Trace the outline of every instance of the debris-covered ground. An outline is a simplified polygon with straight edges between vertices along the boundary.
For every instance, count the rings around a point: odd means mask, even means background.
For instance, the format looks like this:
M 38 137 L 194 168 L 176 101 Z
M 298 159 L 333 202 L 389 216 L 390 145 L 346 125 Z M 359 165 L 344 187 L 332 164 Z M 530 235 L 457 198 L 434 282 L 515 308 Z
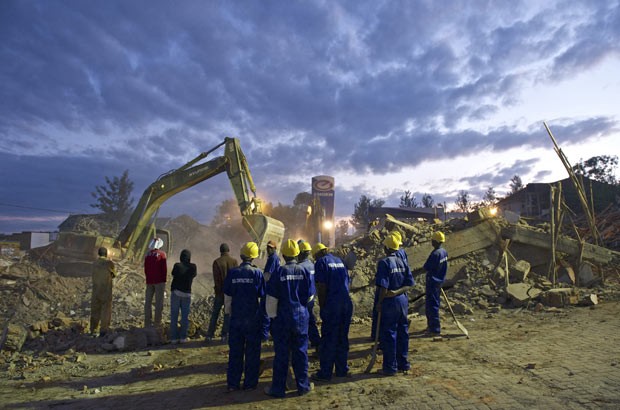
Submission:
M 555 255 L 556 265 L 550 270 L 550 251 L 537 235 L 545 235 L 545 228 L 510 224 L 500 218 L 473 217 L 468 220 L 456 220 L 437 226 L 423 222 L 386 220 L 382 226 L 336 250 L 351 265 L 352 295 L 355 305 L 351 365 L 355 379 L 322 388 L 315 405 L 321 408 L 339 407 L 338 393 L 360 398 L 347 401 L 350 408 L 367 408 L 390 404 L 409 408 L 399 397 L 409 391 L 398 383 L 376 381 L 363 373 L 367 359 L 375 266 L 383 251 L 381 242 L 390 229 L 400 229 L 406 239 L 406 248 L 418 285 L 409 295 L 412 300 L 425 291 L 420 266 L 428 253 L 429 237 L 434 228 L 447 232 L 446 247 L 451 254 L 447 294 L 460 321 L 469 329 L 473 340 L 462 339 L 442 304 L 443 321 L 452 333 L 439 342 L 416 339 L 415 331 L 423 328 L 424 298 L 410 304 L 412 355 L 418 364 L 409 378 L 416 387 L 424 386 L 429 396 L 422 401 L 433 409 L 432 397 L 452 396 L 457 402 L 444 402 L 455 408 L 461 398 L 475 407 L 506 408 L 532 405 L 520 399 L 493 407 L 493 396 L 507 391 L 497 386 L 486 395 L 480 392 L 487 380 L 482 367 L 488 373 L 508 371 L 510 380 L 521 373 L 515 387 L 524 393 L 539 381 L 554 393 L 563 381 L 547 381 L 544 369 L 569 361 L 566 378 L 576 375 L 586 365 L 566 354 L 579 354 L 575 347 L 598 349 L 583 343 L 584 331 L 599 332 L 599 337 L 618 346 L 618 254 L 606 248 L 581 249 L 578 255 L 572 255 L 571 241 Z M 0 302 L 3 324 L 0 385 L 14 407 L 125 407 L 127 395 L 152 408 L 164 408 L 166 393 L 193 396 L 182 408 L 259 403 L 265 399 L 254 391 L 246 397 L 219 396 L 224 391 L 226 346 L 219 344 L 204 346 L 203 337 L 212 304 L 211 262 L 217 255 L 220 238 L 212 237 L 200 245 L 199 275 L 194 285 L 189 344 L 177 349 L 167 343 L 165 332 L 142 329 L 144 278 L 139 268 L 120 264 L 121 275 L 115 279 L 112 327 L 114 331 L 103 338 L 88 337 L 90 278 L 62 277 L 23 254 L 0 258 Z M 477 365 L 472 386 L 444 372 L 462 361 L 464 367 Z M 590 365 L 614 367 L 620 360 L 617 348 L 607 345 L 610 356 L 591 359 Z M 593 402 L 595 407 L 616 407 L 620 401 L 620 394 L 603 392 L 604 402 Z M 503 359 L 484 353 L 487 349 L 506 350 Z M 189 391 L 191 385 L 213 398 L 209 401 Z M 510 352 L 510 341 L 533 346 Z M 605 381 L 618 392 L 619 380 L 613 377 Z M 266 357 L 273 356 L 270 344 L 264 346 Z M 267 382 L 271 373 L 268 368 L 260 380 Z M 548 402 L 562 409 L 566 401 Z M 452 388 L 437 377 L 452 379 Z M 545 339 L 555 348 L 538 346 Z M 180 386 L 170 386 L 170 381 L 184 380 Z M 185 228 L 190 221 L 176 221 Z M 433 367 L 433 362 L 444 366 L 443 370 Z M 459 377 L 470 377 L 459 369 Z M 571 397 L 562 391 L 559 397 Z M 445 363 L 447 356 L 455 363 Z M 170 268 L 175 259 L 169 256 Z M 319 365 L 314 358 L 311 367 Z

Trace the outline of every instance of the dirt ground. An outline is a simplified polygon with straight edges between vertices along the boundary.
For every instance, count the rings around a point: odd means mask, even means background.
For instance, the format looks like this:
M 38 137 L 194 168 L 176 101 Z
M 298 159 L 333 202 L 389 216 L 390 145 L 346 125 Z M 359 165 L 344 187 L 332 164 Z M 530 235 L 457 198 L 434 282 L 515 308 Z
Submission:
M 187 409 L 217 407 L 247 409 L 293 408 L 340 409 L 409 408 L 501 409 L 542 408 L 549 409 L 620 408 L 620 301 L 610 301 L 592 307 L 546 308 L 539 311 L 522 309 L 506 309 L 494 314 L 480 312 L 458 319 L 468 329 L 471 339 L 463 337 L 449 315 L 442 318 L 444 338 L 437 340 L 418 337 L 415 332 L 425 326 L 423 318 L 414 318 L 410 332 L 410 355 L 413 367 L 409 375 L 382 377 L 375 372 L 382 366 L 380 355 L 371 374 L 363 374 L 370 356 L 369 323 L 364 320 L 351 327 L 350 378 L 335 379 L 329 383 L 316 383 L 314 393 L 301 397 L 290 391 L 285 399 L 275 399 L 265 395 L 262 389 L 270 383 L 273 347 L 264 343 L 262 357 L 267 361 L 257 391 L 227 393 L 225 379 L 228 348 L 217 341 L 206 346 L 201 338 L 184 345 L 164 345 L 132 352 L 86 353 L 75 351 L 60 355 L 43 352 L 33 365 L 22 371 L 6 371 L 0 377 L 0 393 L 2 408 L 15 409 L 114 409 L 135 408 L 164 409 L 168 408 Z M 310 372 L 317 370 L 318 358 L 310 357 Z

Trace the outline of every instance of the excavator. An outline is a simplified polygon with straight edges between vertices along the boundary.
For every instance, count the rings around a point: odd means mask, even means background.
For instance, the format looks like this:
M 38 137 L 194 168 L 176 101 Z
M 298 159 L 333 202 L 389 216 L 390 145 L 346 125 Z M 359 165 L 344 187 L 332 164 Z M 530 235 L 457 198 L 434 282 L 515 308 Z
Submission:
M 241 150 L 238 139 L 226 137 L 224 141 L 178 168 L 161 175 L 156 181 L 146 188 L 128 222 L 116 238 L 73 232 L 61 232 L 53 245 L 53 252 L 60 260 L 56 265 L 56 272 L 66 276 L 81 276 L 90 271 L 88 266 L 96 257 L 97 249 L 102 246 L 108 248 L 108 256 L 113 260 L 137 263 L 141 261 L 151 240 L 156 236 L 160 237 L 165 241 L 165 246 L 168 250 L 171 240 L 169 232 L 155 227 L 154 222 L 155 216 L 161 205 L 172 196 L 225 171 L 228 177 L 242 215 L 242 224 L 252 238 L 258 245 L 260 250 L 264 250 L 268 240 L 274 240 L 279 248 L 284 235 L 285 228 L 281 221 L 264 215 L 261 210 L 262 201 L 256 197 L 256 189 L 245 156 Z M 205 162 L 200 162 L 224 145 L 224 154 Z

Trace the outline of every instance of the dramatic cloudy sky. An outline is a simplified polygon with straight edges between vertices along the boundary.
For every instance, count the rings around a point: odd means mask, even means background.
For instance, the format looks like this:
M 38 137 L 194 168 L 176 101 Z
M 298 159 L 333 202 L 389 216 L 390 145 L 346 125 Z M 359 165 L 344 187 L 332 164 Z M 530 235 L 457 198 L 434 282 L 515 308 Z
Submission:
M 336 177 L 336 215 L 349 216 L 361 194 L 386 200 L 386 205 L 397 206 L 405 189 L 452 205 L 460 189 L 468 191 L 475 201 L 492 185 L 499 194 L 506 193 L 511 176 L 519 174 L 524 182 L 552 182 L 567 176 L 542 123 L 547 122 L 571 162 L 601 154 L 620 155 L 620 0 L 522 1 L 380 1 L 133 1 L 1 0 L 0 9 L 0 232 L 53 229 L 71 212 L 92 212 L 90 192 L 108 176 L 120 175 L 126 168 L 135 184 L 135 198 L 162 173 L 179 166 L 222 141 L 225 136 L 239 137 L 261 197 L 274 203 L 291 204 L 296 193 L 310 190 L 311 176 L 325 174 Z M 225 175 L 219 175 L 170 199 L 160 210 L 161 217 L 186 213 L 207 224 L 219 202 L 233 196 Z

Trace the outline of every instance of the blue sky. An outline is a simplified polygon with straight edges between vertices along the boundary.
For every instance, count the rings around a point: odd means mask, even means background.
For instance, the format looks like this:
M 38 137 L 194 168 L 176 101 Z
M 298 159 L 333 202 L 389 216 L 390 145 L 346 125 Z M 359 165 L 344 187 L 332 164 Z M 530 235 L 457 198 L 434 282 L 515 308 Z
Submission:
M 386 200 L 386 205 L 396 206 L 405 189 L 452 205 L 459 190 L 467 190 L 475 201 L 492 185 L 499 194 L 506 193 L 511 176 L 519 174 L 524 182 L 550 182 L 567 176 L 542 123 L 547 122 L 571 162 L 597 155 L 620 155 L 620 1 L 243 1 L 108 1 L 104 2 L 3 0 L 0 9 L 0 231 L 53 230 L 71 212 L 92 212 L 90 192 L 108 176 L 120 175 L 126 168 L 135 184 L 134 196 L 138 199 L 144 189 L 161 174 L 180 165 L 220 143 L 226 135 L 240 138 L 261 198 L 276 203 L 291 204 L 296 193 L 310 190 L 311 176 L 326 174 L 336 177 L 336 214 L 346 218 L 362 194 Z M 161 209 L 160 216 L 188 214 L 208 224 L 218 203 L 233 196 L 225 175 L 219 175 L 170 199 Z

